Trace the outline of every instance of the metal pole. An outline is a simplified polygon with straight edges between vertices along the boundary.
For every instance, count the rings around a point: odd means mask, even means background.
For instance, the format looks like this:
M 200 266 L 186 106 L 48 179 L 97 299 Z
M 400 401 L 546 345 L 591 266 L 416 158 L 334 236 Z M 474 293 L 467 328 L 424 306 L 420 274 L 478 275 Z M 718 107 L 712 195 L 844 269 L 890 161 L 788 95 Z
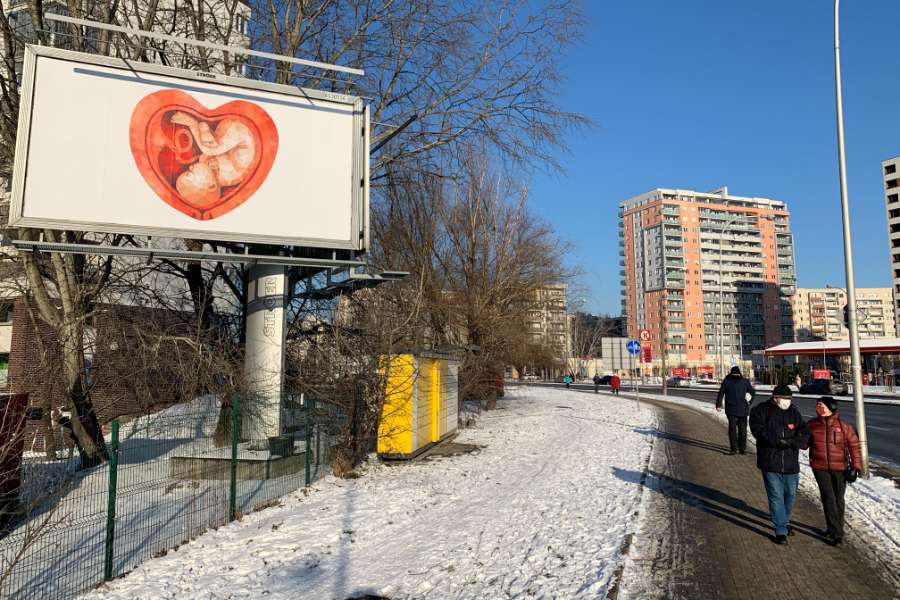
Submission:
M 231 446 L 229 499 L 229 521 L 235 520 L 236 516 L 236 492 L 237 470 L 237 459 L 239 438 L 240 418 L 240 397 L 238 393 L 232 394 L 231 419 Z
M 845 153 L 839 35 L 839 0 L 834 1 L 834 39 L 835 85 L 839 168 L 845 268 L 848 308 L 852 382 L 857 426 L 863 463 L 863 476 L 868 477 L 869 470 L 867 436 L 866 432 L 864 402 L 862 391 L 859 344 L 857 322 L 855 284 L 853 261 Z
M 111 450 L 109 464 L 108 497 L 104 565 L 104 580 L 109 582 L 113 577 L 113 565 L 115 530 L 118 458 L 119 448 L 119 420 L 115 418 L 112 422 L 111 441 Z
M 720 228 L 719 243 L 719 282 L 720 292 L 719 315 L 718 357 L 719 367 L 719 379 L 725 378 L 724 367 L 724 349 L 723 345 L 724 331 L 724 285 L 722 280 L 723 270 L 723 239 L 724 233 L 727 223 Z

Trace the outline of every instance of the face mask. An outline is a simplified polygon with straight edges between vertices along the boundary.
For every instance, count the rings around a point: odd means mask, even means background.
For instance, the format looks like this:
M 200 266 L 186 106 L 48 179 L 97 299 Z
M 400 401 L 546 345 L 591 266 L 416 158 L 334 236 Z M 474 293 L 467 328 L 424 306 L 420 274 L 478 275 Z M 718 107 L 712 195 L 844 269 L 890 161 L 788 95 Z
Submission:
M 783 398 L 777 398 L 776 401 L 777 405 L 783 410 L 786 410 L 790 407 L 791 403 L 791 399 Z

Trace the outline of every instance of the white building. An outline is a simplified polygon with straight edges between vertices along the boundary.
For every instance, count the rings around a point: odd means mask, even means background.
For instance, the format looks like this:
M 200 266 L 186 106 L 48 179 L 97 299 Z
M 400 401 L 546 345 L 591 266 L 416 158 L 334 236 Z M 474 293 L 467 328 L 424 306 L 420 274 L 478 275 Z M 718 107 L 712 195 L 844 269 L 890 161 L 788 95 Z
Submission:
M 847 302 L 847 294 L 843 288 L 829 286 L 824 288 L 798 288 L 792 299 L 796 342 L 818 340 L 840 340 L 849 338 L 849 331 L 843 324 L 843 309 Z M 858 318 L 858 329 L 861 337 L 872 338 L 883 338 L 894 337 L 896 328 L 891 288 L 856 288 L 856 299 Z

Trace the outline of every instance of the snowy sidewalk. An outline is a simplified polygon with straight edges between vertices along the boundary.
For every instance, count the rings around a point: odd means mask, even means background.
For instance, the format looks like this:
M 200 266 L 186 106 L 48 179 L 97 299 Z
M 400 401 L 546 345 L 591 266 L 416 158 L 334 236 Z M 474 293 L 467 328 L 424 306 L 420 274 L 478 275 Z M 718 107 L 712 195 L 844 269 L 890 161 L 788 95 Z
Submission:
M 659 408 L 659 429 L 645 432 L 656 440 L 647 475 L 639 525 L 622 578 L 618 598 L 789 598 L 793 600 L 832 598 L 847 599 L 900 598 L 900 539 L 896 538 L 898 517 L 891 482 L 882 479 L 889 489 L 881 502 L 868 502 L 859 494 L 868 488 L 866 483 L 855 484 L 847 495 L 847 544 L 839 549 L 826 545 L 821 531 L 825 523 L 814 488 L 805 472 L 792 519 L 796 532 L 783 547 L 771 542 L 772 529 L 760 472 L 755 465 L 755 452 L 748 448 L 748 455 L 727 455 L 727 432 L 718 416 L 707 409 L 652 400 Z M 638 471 L 624 470 L 618 474 L 623 481 L 635 481 L 643 475 Z
M 607 597 L 623 564 L 623 550 L 635 527 L 642 490 L 639 474 L 646 469 L 654 439 L 644 432 L 656 430 L 655 410 L 648 405 L 573 391 L 521 387 L 510 390 L 498 410 L 482 413 L 477 427 L 462 431 L 456 441 L 482 446 L 476 453 L 393 466 L 369 463 L 358 480 L 323 479 L 307 495 L 296 493 L 283 498 L 284 505 L 246 516 L 243 521 L 204 535 L 164 557 L 148 562 L 128 575 L 85 596 L 94 599 L 154 599 L 299 598 L 343 600 L 368 594 L 392 598 L 493 599 L 520 597 L 593 599 Z

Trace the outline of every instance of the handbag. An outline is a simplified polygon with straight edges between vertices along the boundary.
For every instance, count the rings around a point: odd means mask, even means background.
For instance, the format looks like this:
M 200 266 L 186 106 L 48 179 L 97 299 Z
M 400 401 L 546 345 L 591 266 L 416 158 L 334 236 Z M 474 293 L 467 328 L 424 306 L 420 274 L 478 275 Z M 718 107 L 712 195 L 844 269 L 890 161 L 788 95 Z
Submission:
M 849 446 L 843 430 L 843 423 L 839 419 L 839 425 L 841 430 L 844 446 L 845 458 L 847 465 L 843 473 L 843 477 L 846 483 L 851 484 L 857 481 L 858 473 L 852 466 L 852 458 L 849 451 Z

